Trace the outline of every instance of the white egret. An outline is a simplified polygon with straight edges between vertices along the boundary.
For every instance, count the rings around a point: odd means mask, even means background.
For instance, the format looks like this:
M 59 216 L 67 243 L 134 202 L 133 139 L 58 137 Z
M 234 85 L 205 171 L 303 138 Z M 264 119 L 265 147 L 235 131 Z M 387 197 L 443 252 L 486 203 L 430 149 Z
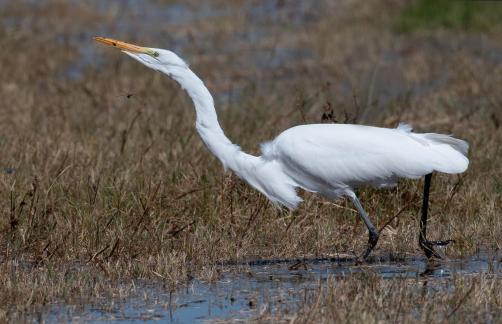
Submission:
M 434 249 L 434 245 L 446 245 L 453 240 L 437 241 L 428 241 L 426 236 L 429 187 L 433 171 L 453 174 L 465 172 L 469 163 L 467 156 L 468 142 L 446 135 L 431 133 L 413 133 L 411 127 L 401 123 L 396 129 L 344 124 L 313 124 L 296 126 L 286 130 L 274 139 L 261 145 L 262 156 L 254 156 L 244 152 L 227 138 L 219 124 L 212 96 L 201 80 L 180 57 L 168 50 L 138 46 L 108 38 L 96 37 L 96 41 L 119 48 L 126 54 L 150 68 L 165 74 L 176 81 L 188 94 L 193 101 L 196 112 L 195 126 L 201 138 L 210 150 L 221 162 L 225 168 L 234 171 L 238 176 L 267 197 L 273 204 L 295 209 L 302 200 L 297 194 L 298 188 L 317 193 L 331 200 L 345 195 L 352 201 L 369 231 L 369 240 L 363 256 L 366 259 L 378 241 L 379 234 L 366 213 L 353 190 L 362 185 L 381 187 L 395 186 L 398 178 L 417 179 L 425 175 L 423 204 L 420 225 L 419 244 L 427 257 L 442 257 Z

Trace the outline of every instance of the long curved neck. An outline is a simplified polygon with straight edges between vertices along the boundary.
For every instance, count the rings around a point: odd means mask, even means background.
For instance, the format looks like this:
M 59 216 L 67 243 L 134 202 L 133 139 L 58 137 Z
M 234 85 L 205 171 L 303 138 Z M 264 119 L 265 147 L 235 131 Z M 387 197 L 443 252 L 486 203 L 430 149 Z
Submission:
M 217 115 L 214 106 L 214 101 L 209 91 L 206 87 L 201 79 L 187 67 L 175 67 L 167 67 L 164 72 L 180 84 L 181 87 L 187 91 L 194 104 L 196 112 L 196 128 L 201 138 L 212 153 L 221 161 L 225 168 L 229 168 L 234 171 L 238 171 L 243 161 L 240 157 L 244 156 L 251 157 L 251 156 L 242 152 L 239 147 L 231 142 L 225 135 L 218 121 Z

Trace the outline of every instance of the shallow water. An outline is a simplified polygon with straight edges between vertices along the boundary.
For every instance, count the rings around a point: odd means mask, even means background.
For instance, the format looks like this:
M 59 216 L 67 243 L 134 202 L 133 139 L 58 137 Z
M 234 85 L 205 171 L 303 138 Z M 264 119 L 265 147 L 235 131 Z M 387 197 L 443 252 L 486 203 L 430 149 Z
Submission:
M 332 258 L 292 260 L 262 260 L 223 266 L 225 271 L 217 282 L 209 283 L 195 280 L 183 289 L 170 293 L 155 285 L 145 283 L 137 285 L 135 296 L 120 300 L 103 300 L 103 306 L 99 306 L 99 301 L 93 306 L 54 305 L 37 316 L 37 320 L 54 321 L 80 320 L 97 322 L 112 321 L 128 322 L 161 320 L 176 323 L 230 319 L 243 319 L 255 317 L 264 312 L 286 314 L 296 311 L 305 300 L 325 284 L 327 280 L 362 275 L 377 275 L 385 279 L 412 279 L 428 281 L 428 287 L 437 290 L 448 290 L 453 288 L 447 279 L 453 276 L 462 276 L 482 274 L 502 276 L 501 255 L 492 253 L 479 253 L 471 257 L 460 260 L 451 260 L 431 265 L 422 257 L 397 259 L 390 256 L 376 258 L 365 264 L 357 264 L 353 258 Z

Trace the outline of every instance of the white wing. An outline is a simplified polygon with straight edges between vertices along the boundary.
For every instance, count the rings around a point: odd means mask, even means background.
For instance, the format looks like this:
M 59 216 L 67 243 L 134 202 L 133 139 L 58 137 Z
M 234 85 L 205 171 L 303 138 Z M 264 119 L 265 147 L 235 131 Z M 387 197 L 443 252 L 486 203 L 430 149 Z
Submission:
M 356 187 L 363 184 L 369 184 L 377 186 L 385 186 L 394 184 L 398 177 L 417 178 L 434 171 L 453 173 L 463 172 L 467 168 L 468 160 L 456 145 L 466 149 L 467 143 L 445 135 L 435 134 L 413 134 L 408 126 L 402 125 L 397 129 L 391 129 L 356 125 L 334 124 L 315 124 L 293 127 L 280 134 L 274 141 L 264 144 L 262 148 L 264 159 L 280 161 L 285 172 L 306 190 L 327 193 L 349 187 Z

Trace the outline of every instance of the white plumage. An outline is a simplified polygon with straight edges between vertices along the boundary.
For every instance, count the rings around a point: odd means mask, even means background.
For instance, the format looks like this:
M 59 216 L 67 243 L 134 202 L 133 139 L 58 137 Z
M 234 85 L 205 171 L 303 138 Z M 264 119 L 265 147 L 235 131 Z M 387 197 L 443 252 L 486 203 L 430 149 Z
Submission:
M 266 196 L 272 203 L 294 209 L 302 200 L 297 194 L 297 188 L 318 193 L 330 200 L 345 195 L 353 201 L 371 233 L 365 258 L 378 241 L 378 234 L 355 195 L 354 189 L 363 185 L 386 187 L 395 185 L 399 177 L 417 179 L 434 171 L 448 173 L 461 173 L 467 169 L 469 162 L 466 156 L 468 148 L 467 142 L 446 135 L 430 133 L 421 134 L 413 133 L 411 127 L 402 123 L 395 129 L 343 124 L 315 124 L 296 126 L 283 132 L 273 140 L 261 145 L 262 155 L 258 157 L 245 153 L 228 139 L 219 125 L 212 96 L 202 82 L 177 55 L 167 50 L 142 47 L 104 38 L 95 38 L 100 42 L 121 48 L 125 53 L 147 66 L 169 76 L 179 83 L 192 99 L 196 110 L 196 128 L 200 136 L 211 152 L 221 161 L 225 168 L 234 171 L 237 175 Z
M 278 168 L 277 172 L 282 172 L 300 187 L 308 191 L 317 192 L 329 198 L 336 198 L 362 185 L 371 185 L 377 187 L 386 187 L 395 185 L 398 178 L 408 178 L 415 179 L 435 171 L 447 173 L 460 173 L 466 171 L 469 161 L 465 156 L 468 146 L 466 142 L 446 135 L 434 134 L 420 134 L 412 133 L 410 128 L 404 124 L 395 129 L 343 124 L 314 124 L 294 127 L 283 132 L 274 140 L 262 145 L 262 158 L 269 162 L 277 162 Z M 297 201 L 284 199 L 281 203 L 287 206 L 293 206 Z

